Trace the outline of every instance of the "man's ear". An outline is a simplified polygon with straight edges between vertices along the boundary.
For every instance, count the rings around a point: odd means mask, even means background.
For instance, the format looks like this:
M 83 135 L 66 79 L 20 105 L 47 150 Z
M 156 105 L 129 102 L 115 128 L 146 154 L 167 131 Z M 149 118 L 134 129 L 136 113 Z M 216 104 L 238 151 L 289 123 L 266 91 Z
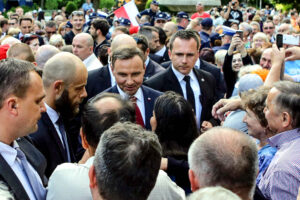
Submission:
M 57 95 L 61 95 L 61 94 L 64 89 L 64 82 L 61 80 L 56 80 L 53 84 L 54 93 Z
M 281 114 L 283 126 L 283 127 L 287 128 L 285 127 L 291 126 L 293 120 L 292 119 L 289 113 L 287 112 L 282 112 Z
M 94 165 L 92 165 L 89 170 L 89 173 L 90 185 L 89 185 L 91 189 L 93 189 L 98 187 L 97 185 L 96 176 L 95 169 Z
M 199 183 L 196 176 L 195 175 L 194 173 L 190 168 L 189 173 L 189 178 L 191 186 L 191 188 L 192 192 L 193 192 L 199 189 L 200 188 Z
M 8 109 L 11 114 L 16 116 L 18 113 L 18 101 L 16 97 L 12 97 L 7 99 L 2 103 L 6 105 L 2 105 L 4 106 L 2 107 L 7 106 Z
M 84 149 L 88 149 L 89 146 L 87 140 L 86 141 L 86 136 L 83 132 L 82 128 L 80 128 L 80 134 L 82 142 L 82 146 Z
M 171 59 L 172 55 L 170 48 L 168 51 L 169 58 Z

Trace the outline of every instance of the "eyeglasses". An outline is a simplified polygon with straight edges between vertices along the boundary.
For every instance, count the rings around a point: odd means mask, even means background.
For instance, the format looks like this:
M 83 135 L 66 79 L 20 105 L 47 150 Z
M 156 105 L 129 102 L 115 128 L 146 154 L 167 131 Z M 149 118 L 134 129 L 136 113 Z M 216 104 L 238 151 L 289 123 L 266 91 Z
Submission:
M 263 29 L 270 29 L 271 30 L 275 28 L 273 27 L 263 27 Z
M 15 25 L 15 23 L 8 23 L 8 25 Z
M 56 34 L 56 31 L 52 31 L 54 32 L 48 32 L 46 33 L 50 35 L 51 34 Z

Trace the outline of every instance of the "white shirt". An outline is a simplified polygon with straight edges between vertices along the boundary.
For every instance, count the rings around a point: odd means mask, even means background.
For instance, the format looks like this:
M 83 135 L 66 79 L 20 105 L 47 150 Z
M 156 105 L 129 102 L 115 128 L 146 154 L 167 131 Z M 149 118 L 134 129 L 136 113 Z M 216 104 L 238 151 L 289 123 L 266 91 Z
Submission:
M 145 61 L 145 69 L 149 63 L 150 60 L 148 55 L 147 58 Z
M 45 103 L 46 109 L 47 109 L 46 111 L 51 121 L 54 126 L 62 144 L 63 147 L 64 145 L 63 139 L 62 137 L 62 133 L 60 132 L 58 124 L 56 123 L 59 118 L 59 114 L 53 109 Z
M 166 46 L 164 46 L 164 47 L 155 53 L 155 55 L 157 55 L 163 57 L 164 54 L 166 50 Z
M 144 123 L 145 124 L 146 124 L 145 121 L 145 110 L 144 99 L 143 92 L 141 88 L 140 87 L 134 96 L 138 99 L 137 100 L 136 102 L 139 109 L 141 113 Z M 119 88 L 118 84 L 117 86 L 117 90 L 118 88 L 119 93 L 122 97 L 123 98 L 129 98 L 128 94 L 127 94 Z
M 103 66 L 99 60 L 97 58 L 93 52 L 89 57 L 86 58 L 83 62 L 87 68 L 88 71 L 92 71 L 90 70 L 101 68 Z
M 11 168 L 15 174 L 18 178 L 21 183 L 27 194 L 31 200 L 35 200 L 36 199 L 33 191 L 25 173 L 22 168 L 22 166 L 21 162 L 17 156 L 17 152 L 15 148 L 19 147 L 19 146 L 15 140 L 13 143 L 13 147 L 10 146 L 4 143 L 0 142 L 0 153 Z M 28 161 L 28 163 L 30 168 L 34 173 L 35 174 L 35 178 L 42 184 L 42 182 L 38 174 Z
M 111 79 L 111 85 L 112 87 L 116 85 L 115 77 L 114 76 L 112 72 L 111 64 L 112 63 L 108 62 L 108 66 Z
M 195 102 L 196 116 L 198 129 L 199 128 L 201 127 L 200 121 L 201 117 L 202 106 L 200 102 L 200 98 L 201 92 L 200 86 L 196 76 L 193 71 L 192 69 L 188 75 L 190 76 L 190 84 L 194 94 Z M 180 84 L 181 88 L 183 92 L 184 98 L 187 99 L 186 86 L 186 82 L 183 80 L 185 76 L 174 68 L 172 64 L 172 69 L 177 79 Z
M 197 69 L 201 69 L 200 63 L 200 59 L 198 58 L 195 64 L 195 68 Z

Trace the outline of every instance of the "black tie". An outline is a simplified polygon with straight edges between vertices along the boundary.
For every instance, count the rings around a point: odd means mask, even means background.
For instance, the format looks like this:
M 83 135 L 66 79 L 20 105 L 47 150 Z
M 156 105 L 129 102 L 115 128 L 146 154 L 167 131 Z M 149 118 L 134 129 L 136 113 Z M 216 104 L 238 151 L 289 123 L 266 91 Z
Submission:
M 68 162 L 71 162 L 70 154 L 67 138 L 65 130 L 63 123 L 63 121 L 61 117 L 59 117 L 59 118 L 56 122 L 59 127 L 59 131 L 60 131 L 62 137 L 63 145 L 65 151 L 66 157 Z
M 184 80 L 186 83 L 186 89 L 187 99 L 188 101 L 191 105 L 195 113 L 196 113 L 195 104 L 194 92 L 193 91 L 190 84 L 190 76 L 186 76 L 185 75 Z

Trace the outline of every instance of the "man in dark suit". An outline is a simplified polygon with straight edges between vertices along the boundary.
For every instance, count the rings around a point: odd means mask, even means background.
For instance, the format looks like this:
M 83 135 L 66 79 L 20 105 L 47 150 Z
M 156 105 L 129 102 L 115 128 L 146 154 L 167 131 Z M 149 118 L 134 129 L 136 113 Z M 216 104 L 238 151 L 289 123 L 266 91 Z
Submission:
M 35 145 L 43 154 L 46 158 L 48 163 L 46 170 L 46 176 L 49 177 L 58 164 L 66 162 L 72 162 L 79 161 L 75 157 L 79 147 L 81 145 L 79 141 L 79 132 L 72 132 L 72 128 L 70 120 L 79 112 L 79 106 L 83 99 L 87 96 L 85 87 L 88 74 L 86 68 L 80 59 L 74 55 L 70 53 L 63 52 L 56 55 L 49 59 L 45 65 L 43 72 L 43 80 L 45 91 L 46 91 L 45 104 L 47 112 L 42 114 L 42 116 L 38 123 L 39 127 L 38 130 L 30 135 Z
M 142 86 L 145 69 L 145 65 L 144 63 L 145 59 L 144 55 L 141 50 L 136 47 L 122 47 L 115 50 L 112 55 L 112 68 L 114 76 L 116 80 L 117 85 L 106 90 L 106 92 L 118 93 L 124 98 L 128 98 L 135 104 L 136 114 L 136 122 L 147 129 L 151 129 L 150 123 L 150 119 L 152 115 L 154 103 L 157 97 L 162 94 L 158 91 L 154 90 L 145 86 Z
M 161 72 L 165 70 L 164 68 L 150 58 L 149 55 L 150 51 L 148 42 L 147 38 L 144 35 L 138 34 L 134 35 L 133 36 L 137 43 L 138 48 L 140 48 L 144 54 L 146 59 L 145 64 L 146 68 L 144 76 L 144 80 L 146 80 L 153 76 L 154 75 Z
M 9 59 L 0 61 L 0 133 L 0 179 L 9 189 L 16 199 L 26 200 L 33 199 L 46 199 L 46 190 L 43 185 L 47 185 L 47 180 L 44 176 L 44 172 L 46 165 L 46 161 L 43 155 L 32 145 L 30 139 L 26 136 L 30 133 L 37 130 L 37 122 L 41 116 L 46 110 L 43 100 L 45 96 L 41 77 L 35 71 L 34 65 L 28 62 L 15 59 Z
M 192 31 L 186 30 L 182 30 L 175 33 L 170 40 L 170 58 L 172 62 L 172 66 L 165 71 L 151 78 L 145 82 L 145 85 L 162 92 L 169 91 L 174 91 L 184 96 L 189 101 L 195 112 L 199 129 L 201 127 L 205 130 L 218 123 L 211 117 L 211 111 L 213 104 L 216 100 L 215 87 L 216 89 L 215 79 L 211 74 L 201 70 L 194 69 L 195 63 L 199 56 L 200 43 L 197 35 Z
M 94 96 L 111 87 L 115 85 L 116 83 L 115 79 L 112 72 L 111 63 L 109 62 L 108 64 L 101 68 L 93 70 L 88 73 L 88 78 L 86 88 L 87 93 L 87 97 L 84 103 L 89 99 Z M 111 57 L 114 50 L 121 46 L 126 45 L 135 46 L 137 45 L 135 40 L 130 36 L 126 34 L 121 34 L 116 36 L 113 40 L 111 44 L 111 47 L 108 48 L 108 53 L 110 58 Z

